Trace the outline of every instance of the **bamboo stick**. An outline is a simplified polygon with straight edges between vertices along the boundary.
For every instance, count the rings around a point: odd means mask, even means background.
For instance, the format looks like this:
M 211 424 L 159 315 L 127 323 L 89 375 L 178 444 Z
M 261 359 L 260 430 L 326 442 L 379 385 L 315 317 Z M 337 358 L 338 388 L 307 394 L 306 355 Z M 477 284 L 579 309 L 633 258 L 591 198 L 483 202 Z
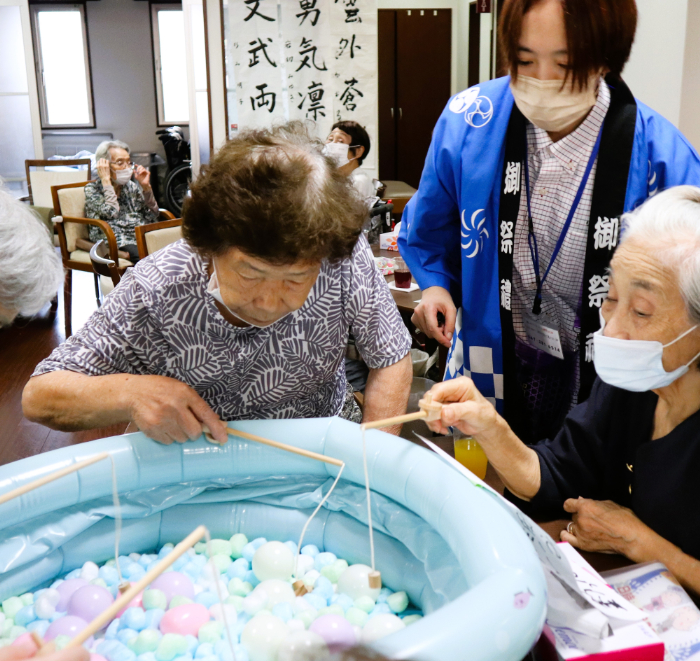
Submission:
M 90 458 L 44 476 L 34 481 L 19 487 L 4 494 L 0 495 L 0 505 L 9 501 L 26 493 L 74 472 L 98 462 L 109 457 L 109 453 L 104 452 Z
M 319 461 L 338 466 L 343 466 L 343 462 L 338 459 L 310 451 L 255 435 L 242 431 L 227 427 L 227 431 L 229 435 L 233 435 L 286 451 Z M 217 443 L 211 435 L 208 429 L 205 429 L 205 436 L 210 442 Z
M 122 594 L 114 601 L 112 605 L 95 618 L 89 625 L 78 634 L 67 644 L 66 648 L 75 647 L 82 644 L 101 629 L 115 617 L 117 613 L 129 604 L 133 598 L 168 568 L 190 548 L 194 546 L 206 533 L 205 525 L 200 525 L 174 548 L 170 553 L 140 580 L 132 584 L 129 589 Z
M 422 419 L 428 422 L 438 420 L 441 414 L 442 404 L 438 403 L 433 403 L 431 393 L 426 393 L 423 399 L 419 401 L 420 410 L 416 412 L 390 418 L 364 423 L 360 426 L 363 430 L 384 428 L 413 421 Z
M 424 411 L 419 411 L 417 412 L 380 420 L 364 423 L 360 427 L 366 430 L 383 428 L 417 420 L 425 419 L 428 417 L 428 413 Z

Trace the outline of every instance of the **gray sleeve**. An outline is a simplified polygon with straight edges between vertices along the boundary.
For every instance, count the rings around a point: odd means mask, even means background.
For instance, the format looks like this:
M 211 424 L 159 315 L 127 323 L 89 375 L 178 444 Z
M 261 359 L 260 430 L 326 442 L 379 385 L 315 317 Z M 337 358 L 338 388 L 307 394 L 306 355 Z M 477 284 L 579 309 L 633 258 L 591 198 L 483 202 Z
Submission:
M 148 191 L 143 191 L 143 195 L 145 204 L 152 214 L 153 214 L 154 220 L 158 220 L 159 216 L 159 209 L 158 204 L 151 189 Z
M 350 324 L 360 354 L 370 369 L 376 369 L 390 366 L 404 358 L 410 350 L 411 339 L 400 315 L 384 277 L 377 268 L 371 255 L 371 251 L 365 237 L 361 236 L 351 257 L 350 292 L 347 308 Z
M 113 186 L 101 187 L 94 183 L 90 183 L 85 186 L 85 213 L 86 217 L 108 221 L 116 219 L 120 209 Z
M 152 311 L 155 306 L 151 294 L 142 287 L 133 274 L 133 269 L 128 269 L 120 283 L 81 329 L 53 351 L 50 356 L 38 365 L 32 376 L 36 376 L 53 371 L 71 371 L 92 376 L 123 373 L 138 374 L 160 374 L 165 366 L 164 340 Z

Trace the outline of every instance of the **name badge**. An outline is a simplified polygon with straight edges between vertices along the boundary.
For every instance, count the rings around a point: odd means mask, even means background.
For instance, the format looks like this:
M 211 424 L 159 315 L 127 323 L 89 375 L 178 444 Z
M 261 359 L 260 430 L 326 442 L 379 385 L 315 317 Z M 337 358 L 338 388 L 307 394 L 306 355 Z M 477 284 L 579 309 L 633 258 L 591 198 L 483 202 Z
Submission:
M 560 359 L 564 359 L 559 331 L 524 314 L 523 322 L 529 345 L 548 354 Z

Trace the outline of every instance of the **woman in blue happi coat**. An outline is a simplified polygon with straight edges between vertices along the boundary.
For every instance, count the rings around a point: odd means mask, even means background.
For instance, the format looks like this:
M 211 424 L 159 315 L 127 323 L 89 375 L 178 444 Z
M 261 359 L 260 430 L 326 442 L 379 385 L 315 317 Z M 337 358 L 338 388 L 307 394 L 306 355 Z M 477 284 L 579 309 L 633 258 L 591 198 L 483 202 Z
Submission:
M 683 136 L 669 122 L 636 99 L 620 77 L 634 39 L 637 16 L 635 0 L 506 0 L 501 14 L 499 38 L 511 75 L 475 86 L 452 97 L 436 126 L 418 191 L 405 210 L 398 247 L 425 293 L 412 321 L 422 330 L 450 348 L 447 378 L 466 374 L 506 418 L 519 437 L 529 442 L 556 434 L 570 408 L 587 397 L 594 381 L 592 334 L 599 328 L 599 311 L 609 286 L 608 265 L 619 238 L 620 217 L 662 189 L 681 184 L 700 185 L 700 158 Z

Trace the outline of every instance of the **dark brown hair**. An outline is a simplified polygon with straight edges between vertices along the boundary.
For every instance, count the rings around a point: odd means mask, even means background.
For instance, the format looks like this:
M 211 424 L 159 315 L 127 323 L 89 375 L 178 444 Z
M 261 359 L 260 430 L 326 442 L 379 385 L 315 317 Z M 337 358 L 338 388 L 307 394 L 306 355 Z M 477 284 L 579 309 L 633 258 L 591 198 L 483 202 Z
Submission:
M 564 16 L 568 53 L 569 75 L 574 83 L 583 88 L 587 83 L 590 75 L 602 69 L 608 70 L 618 80 L 630 54 L 636 30 L 637 20 L 637 9 L 635 0 L 561 0 Z M 499 24 L 499 39 L 505 60 L 513 77 L 517 77 L 519 50 L 523 17 L 540 0 L 505 0 Z
M 356 121 L 348 120 L 344 121 L 339 121 L 333 125 L 331 131 L 337 128 L 338 129 L 349 135 L 352 141 L 350 146 L 360 146 L 364 147 L 364 152 L 362 156 L 358 158 L 358 163 L 360 166 L 370 151 L 370 138 L 365 128 Z
M 191 197 L 187 198 L 183 210 L 183 236 L 197 252 L 206 257 L 236 247 L 246 254 L 276 264 L 289 264 L 301 261 L 339 260 L 350 256 L 367 217 L 366 207 L 353 188 L 352 180 L 339 172 L 333 161 L 321 153 L 323 143 L 312 138 L 302 122 L 291 122 L 271 129 L 247 131 L 226 143 L 191 187 Z

